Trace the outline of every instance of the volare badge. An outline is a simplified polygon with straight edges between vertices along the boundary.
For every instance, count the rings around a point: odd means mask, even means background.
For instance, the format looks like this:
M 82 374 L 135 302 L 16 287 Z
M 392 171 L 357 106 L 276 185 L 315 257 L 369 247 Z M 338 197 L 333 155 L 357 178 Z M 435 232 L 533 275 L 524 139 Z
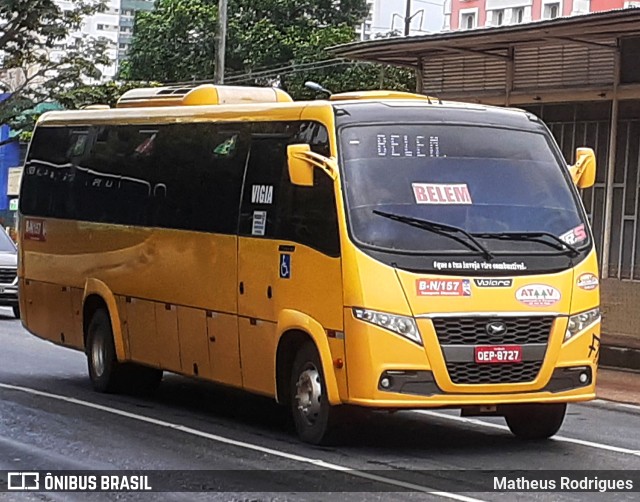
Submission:
M 513 279 L 509 278 L 501 279 L 503 278 L 481 278 L 479 279 L 474 279 L 474 282 L 477 287 L 484 288 L 507 288 L 512 287 Z
M 516 299 L 520 302 L 528 306 L 535 307 L 544 307 L 553 305 L 560 301 L 561 297 L 561 294 L 559 290 L 551 286 L 542 284 L 531 284 L 519 288 L 516 292 Z
M 578 278 L 577 282 L 577 286 L 583 289 L 588 291 L 596 289 L 599 285 L 599 281 L 597 276 L 592 273 L 582 273 Z

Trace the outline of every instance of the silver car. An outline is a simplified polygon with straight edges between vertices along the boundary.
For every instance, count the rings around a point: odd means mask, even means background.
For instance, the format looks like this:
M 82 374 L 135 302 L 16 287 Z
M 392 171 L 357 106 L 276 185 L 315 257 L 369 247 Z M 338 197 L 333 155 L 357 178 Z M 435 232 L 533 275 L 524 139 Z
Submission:
M 17 249 L 13 241 L 3 229 L 0 229 L 0 306 L 12 307 L 15 317 L 20 319 L 20 313 L 18 300 L 17 259 Z

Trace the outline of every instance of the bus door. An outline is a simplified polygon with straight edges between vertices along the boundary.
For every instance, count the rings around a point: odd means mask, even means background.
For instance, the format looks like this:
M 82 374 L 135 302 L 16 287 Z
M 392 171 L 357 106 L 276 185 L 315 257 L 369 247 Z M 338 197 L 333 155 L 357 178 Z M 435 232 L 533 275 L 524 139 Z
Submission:
M 254 135 L 251 143 L 243 190 L 240 215 L 238 249 L 238 301 L 240 352 L 244 387 L 249 390 L 271 395 L 275 394 L 274 361 L 277 314 L 275 306 L 276 287 L 280 272 L 277 235 L 277 209 L 282 177 L 286 167 L 286 147 L 289 142 L 288 135 Z

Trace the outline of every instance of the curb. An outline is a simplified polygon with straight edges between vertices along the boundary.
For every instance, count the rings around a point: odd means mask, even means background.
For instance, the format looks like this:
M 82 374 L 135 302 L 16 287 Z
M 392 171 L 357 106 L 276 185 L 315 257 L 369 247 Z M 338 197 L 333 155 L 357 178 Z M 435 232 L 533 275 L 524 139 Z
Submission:
M 600 350 L 599 360 L 599 364 L 604 367 L 615 368 L 640 371 L 640 349 L 618 346 L 603 345 Z

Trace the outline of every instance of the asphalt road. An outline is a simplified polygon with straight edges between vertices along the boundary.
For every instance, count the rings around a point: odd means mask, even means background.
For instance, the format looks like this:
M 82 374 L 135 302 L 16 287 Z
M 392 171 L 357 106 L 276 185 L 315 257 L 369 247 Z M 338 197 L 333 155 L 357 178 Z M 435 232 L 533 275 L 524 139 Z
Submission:
M 514 494 L 483 492 L 474 478 L 458 470 L 640 470 L 640 407 L 598 401 L 571 406 L 561 432 L 554 440 L 527 443 L 516 439 L 507 431 L 501 418 L 461 419 L 456 411 L 437 410 L 424 412 L 372 413 L 350 431 L 340 446 L 329 448 L 308 446 L 297 441 L 286 411 L 267 399 L 168 374 L 157 393 L 151 398 L 98 394 L 90 388 L 84 354 L 55 346 L 28 334 L 8 309 L 0 308 L 0 470 L 103 470 L 122 469 L 211 471 L 207 485 L 217 491 L 206 493 L 105 494 L 51 493 L 28 494 L 0 493 L 0 500 L 240 500 L 411 500 L 513 500 Z M 608 495 L 576 493 L 521 493 L 517 500 L 601 500 Z M 638 494 L 617 494 L 615 500 L 635 500 Z M 329 486 L 355 493 L 324 493 Z M 392 494 L 407 487 L 408 482 L 415 491 Z M 422 474 L 407 477 L 407 470 L 420 470 Z

